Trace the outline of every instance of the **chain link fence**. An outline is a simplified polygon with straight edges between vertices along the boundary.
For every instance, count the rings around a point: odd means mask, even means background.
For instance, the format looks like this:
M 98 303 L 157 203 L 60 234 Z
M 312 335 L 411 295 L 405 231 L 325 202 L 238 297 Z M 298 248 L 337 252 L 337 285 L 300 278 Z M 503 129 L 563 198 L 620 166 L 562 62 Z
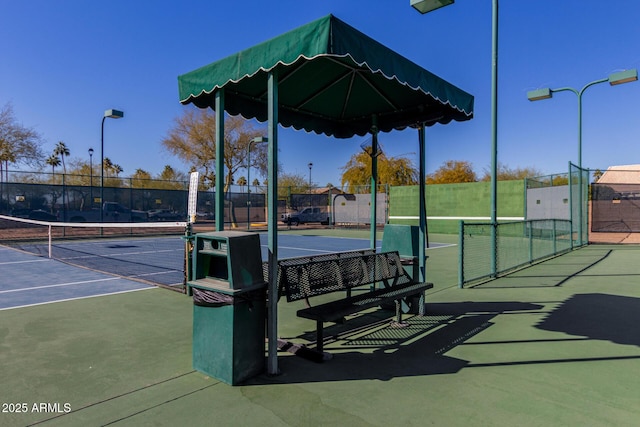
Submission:
M 82 222 L 120 222 L 183 221 L 187 219 L 188 191 L 189 181 L 167 181 L 150 179 L 106 177 L 104 187 L 99 186 L 100 176 L 60 174 L 37 172 L 9 172 L 0 183 L 0 214 L 47 221 Z M 299 191 L 286 187 L 279 187 L 278 220 L 281 224 L 293 225 L 286 219 L 298 216 L 295 226 L 357 226 L 371 224 L 371 195 L 357 191 L 368 191 L 368 187 L 358 188 L 355 194 L 349 194 L 335 187 L 315 188 Z M 267 226 L 267 186 L 232 185 L 224 196 L 224 224 L 236 227 Z M 216 192 L 212 189 L 198 191 L 197 222 L 212 222 L 216 220 Z M 387 222 L 388 214 L 388 188 L 380 185 L 377 197 L 376 222 L 381 225 Z M 309 208 L 316 216 L 306 216 Z

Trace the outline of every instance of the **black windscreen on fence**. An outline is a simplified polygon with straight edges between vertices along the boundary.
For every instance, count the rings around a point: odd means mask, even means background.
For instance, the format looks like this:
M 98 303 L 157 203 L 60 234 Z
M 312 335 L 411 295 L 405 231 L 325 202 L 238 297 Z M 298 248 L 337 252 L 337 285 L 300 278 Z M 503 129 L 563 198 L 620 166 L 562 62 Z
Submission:
M 640 184 L 617 184 L 609 183 L 605 184 L 595 183 L 591 185 L 592 197 L 592 214 L 591 231 L 596 232 L 640 232 Z

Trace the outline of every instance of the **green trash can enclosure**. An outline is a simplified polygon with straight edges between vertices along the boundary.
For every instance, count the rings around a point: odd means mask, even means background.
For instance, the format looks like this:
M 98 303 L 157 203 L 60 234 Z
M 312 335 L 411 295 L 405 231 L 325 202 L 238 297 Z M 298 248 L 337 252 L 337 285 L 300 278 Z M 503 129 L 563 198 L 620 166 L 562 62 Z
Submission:
M 228 384 L 235 385 L 263 372 L 265 367 L 265 328 L 266 306 L 266 284 L 263 277 L 259 235 L 252 233 L 229 231 L 197 234 L 194 242 L 192 279 L 188 284 L 193 294 L 194 305 L 193 312 L 193 368 Z

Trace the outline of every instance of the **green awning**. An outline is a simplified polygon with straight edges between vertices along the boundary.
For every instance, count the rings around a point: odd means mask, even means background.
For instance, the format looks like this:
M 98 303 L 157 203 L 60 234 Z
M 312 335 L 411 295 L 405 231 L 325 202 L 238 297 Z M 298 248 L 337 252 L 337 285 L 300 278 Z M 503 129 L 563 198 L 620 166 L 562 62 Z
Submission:
M 279 85 L 279 121 L 281 125 L 341 138 L 364 135 L 371 130 L 372 116 L 376 117 L 378 130 L 386 132 L 420 124 L 448 123 L 452 120 L 462 121 L 472 119 L 474 97 L 440 78 L 331 15 L 315 21 L 248 49 L 178 77 L 180 98 L 183 104 L 193 103 L 200 108 L 213 107 L 216 90 L 225 88 L 225 110 L 230 114 L 267 121 L 267 77 L 270 70 L 277 70 Z

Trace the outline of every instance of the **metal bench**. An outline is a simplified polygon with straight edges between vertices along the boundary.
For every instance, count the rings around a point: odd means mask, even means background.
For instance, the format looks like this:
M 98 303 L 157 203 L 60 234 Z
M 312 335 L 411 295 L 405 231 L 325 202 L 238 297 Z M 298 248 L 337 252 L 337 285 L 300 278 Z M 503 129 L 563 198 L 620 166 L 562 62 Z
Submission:
M 395 302 L 397 322 L 402 323 L 401 299 L 419 295 L 419 314 L 424 316 L 424 291 L 433 287 L 432 283 L 421 283 L 414 281 L 418 262 L 414 262 L 414 274 L 410 275 L 405 271 L 400 257 L 397 251 L 376 253 L 372 250 L 365 250 L 287 259 L 278 261 L 278 285 L 281 295 L 285 295 L 288 302 L 305 300 L 308 307 L 297 311 L 297 316 L 316 321 L 317 351 L 323 351 L 323 322 L 337 322 L 348 315 L 391 302 Z M 312 307 L 309 303 L 309 297 L 346 290 L 344 298 Z M 353 288 L 364 288 L 364 292 L 352 295 Z

